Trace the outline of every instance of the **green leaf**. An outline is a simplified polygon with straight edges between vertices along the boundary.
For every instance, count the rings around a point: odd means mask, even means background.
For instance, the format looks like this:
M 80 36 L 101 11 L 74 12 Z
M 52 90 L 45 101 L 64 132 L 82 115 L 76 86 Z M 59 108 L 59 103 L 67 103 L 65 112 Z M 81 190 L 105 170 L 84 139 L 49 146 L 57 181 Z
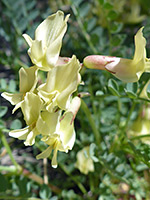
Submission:
M 8 184 L 6 179 L 4 175 L 0 174 L 0 181 L 1 185 L 0 188 L 0 192 L 5 191 L 8 189 Z
M 35 5 L 36 7 L 36 2 L 34 1 L 27 1 L 26 4 L 26 9 L 29 10 L 33 9 L 34 7 Z
M 15 92 L 16 90 L 16 82 L 14 80 L 10 80 L 9 83 L 9 87 L 8 85 L 9 88 L 10 93 L 11 92 Z
M 111 45 L 114 46 L 118 46 L 122 44 L 126 38 L 126 35 L 124 34 L 116 34 L 112 36 L 111 41 Z
M 148 169 L 148 166 L 146 164 L 142 163 L 138 165 L 137 164 L 136 169 L 138 172 L 143 171 Z
M 129 92 L 125 90 L 125 91 L 129 98 L 134 99 L 138 98 L 137 97 L 137 95 L 131 92 Z
M 39 14 L 39 11 L 38 10 L 34 10 L 34 12 L 33 10 L 31 14 L 30 12 L 30 15 L 28 17 L 28 21 L 36 19 Z
M 124 164 L 120 164 L 116 167 L 116 171 L 119 173 L 123 172 L 124 168 Z
M 22 124 L 20 120 L 18 119 L 16 119 L 11 123 L 10 128 L 13 129 L 18 129 L 22 128 Z
M 17 177 L 16 181 L 20 194 L 21 195 L 27 197 L 30 195 L 29 192 L 28 188 L 29 190 L 28 186 L 27 188 L 28 181 L 26 177 L 22 177 L 22 176 L 18 178 Z
M 138 83 L 136 82 L 134 83 L 127 83 L 126 88 L 127 91 L 132 91 L 130 92 L 136 93 L 138 89 Z
M 49 199 L 51 200 L 58 200 L 58 197 L 56 196 L 54 196 Z
M 119 97 L 120 96 L 119 91 L 119 87 L 117 83 L 114 79 L 109 79 L 108 83 L 108 87 L 112 94 Z
M 6 113 L 8 109 L 8 107 L 4 106 L 0 106 L 0 117 L 3 117 Z
M 132 142 L 128 140 L 128 143 L 130 146 L 135 155 L 136 159 L 137 159 L 143 162 L 144 163 L 149 167 L 150 167 L 149 158 L 147 154 L 146 154 L 142 151 L 141 151 L 135 147 L 135 146 Z M 128 148 L 129 150 L 129 147 Z
M 124 89 L 126 93 L 129 97 L 134 99 L 137 98 L 137 93 L 136 95 L 138 88 L 138 83 L 136 82 L 134 83 L 127 83 L 126 88 Z
M 118 22 L 111 22 L 110 27 L 111 28 L 109 28 L 111 33 L 116 33 L 120 32 L 123 26 L 123 24 Z
M 99 0 L 99 2 L 102 6 L 104 4 L 105 0 Z
M 7 84 L 6 80 L 2 78 L 0 82 L 1 89 L 6 90 L 7 86 Z
M 5 129 L 5 125 L 3 120 L 0 119 L 0 129 Z
M 83 3 L 85 4 L 81 4 L 81 6 L 79 8 L 80 17 L 83 18 L 87 16 L 91 8 L 91 5 L 87 3 Z
M 113 6 L 111 3 L 107 2 L 105 3 L 104 4 L 103 8 L 106 9 L 110 10 L 111 8 L 112 10 Z
M 96 92 L 96 96 L 103 96 L 104 94 L 104 92 L 99 90 L 97 91 Z
M 39 193 L 40 197 L 41 198 L 45 200 L 50 198 L 52 193 L 51 192 L 50 188 L 46 185 L 45 184 L 43 185 L 42 186 Z
M 89 21 L 88 19 L 87 28 L 88 32 L 93 31 L 93 30 L 96 25 L 97 21 L 97 19 L 93 17 L 93 19 L 92 17 Z
M 90 156 L 94 162 L 99 162 L 99 159 L 93 154 L 95 154 L 96 144 L 92 143 L 90 146 L 89 152 Z
M 107 18 L 110 20 L 115 20 L 118 16 L 118 14 L 113 10 L 112 10 L 108 13 Z
M 90 143 L 90 149 L 89 150 L 90 156 L 93 156 L 95 153 L 96 144 L 92 143 L 91 145 Z
M 75 0 L 77 1 L 71 0 L 71 3 L 77 7 L 79 6 L 82 1 L 83 0 Z
M 150 83 L 149 83 L 146 90 L 148 98 L 150 98 Z

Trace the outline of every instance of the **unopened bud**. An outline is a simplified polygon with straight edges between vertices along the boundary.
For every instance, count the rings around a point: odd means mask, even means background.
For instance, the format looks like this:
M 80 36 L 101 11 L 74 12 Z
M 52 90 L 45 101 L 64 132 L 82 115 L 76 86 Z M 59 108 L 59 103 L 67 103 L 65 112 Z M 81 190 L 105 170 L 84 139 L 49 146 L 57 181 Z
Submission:
M 113 62 L 114 62 L 114 57 L 99 55 L 93 55 L 85 57 L 83 62 L 84 66 L 88 67 L 86 68 L 94 69 L 105 70 L 105 66 L 110 63 Z

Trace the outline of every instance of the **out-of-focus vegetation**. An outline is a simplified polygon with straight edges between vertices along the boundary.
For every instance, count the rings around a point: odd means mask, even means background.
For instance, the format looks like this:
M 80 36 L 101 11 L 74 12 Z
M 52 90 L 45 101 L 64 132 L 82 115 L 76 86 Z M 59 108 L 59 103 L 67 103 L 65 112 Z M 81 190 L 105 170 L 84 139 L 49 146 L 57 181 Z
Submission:
M 90 96 L 83 98 L 84 101 L 76 118 L 75 125 L 77 138 L 73 150 L 67 154 L 59 152 L 58 159 L 59 166 L 56 170 L 52 168 L 49 160 L 40 161 L 35 159 L 36 155 L 44 149 L 40 141 L 36 147 L 25 147 L 22 142 L 8 136 L 9 130 L 18 129 L 24 127 L 25 122 L 19 109 L 13 116 L 11 113 L 13 107 L 4 99 L 0 96 L 0 184 L 0 199 L 48 199 L 52 200 L 65 199 L 120 200 L 136 199 L 137 200 L 150 200 L 150 109 L 150 88 L 149 86 L 150 74 L 144 73 L 141 78 L 137 83 L 124 83 L 118 80 L 106 71 L 83 69 L 81 73 L 84 84 L 79 86 L 79 92 L 89 92 Z M 134 35 L 140 27 L 144 26 L 144 35 L 147 40 L 147 57 L 150 57 L 150 4 L 149 0 L 131 0 L 127 1 L 123 0 L 87 0 L 63 0 L 50 1 L 31 0 L 1 0 L 0 5 L 1 16 L 0 21 L 0 92 L 18 92 L 18 71 L 22 66 L 26 68 L 32 65 L 27 53 L 27 46 L 22 36 L 23 32 L 33 37 L 34 32 L 36 28 L 41 22 L 45 18 L 58 10 L 62 10 L 66 14 L 71 14 L 68 25 L 68 29 L 63 41 L 61 56 L 71 57 L 74 53 L 82 63 L 84 57 L 91 54 L 95 54 L 115 56 L 126 58 L 132 58 L 134 50 Z M 89 154 L 94 164 L 94 171 L 90 172 L 86 175 L 77 169 L 77 153 L 87 146 L 89 146 Z M 18 165 L 22 166 L 23 170 L 19 172 Z M 99 135 L 98 141 L 95 134 Z M 84 154 L 88 157 L 87 153 Z

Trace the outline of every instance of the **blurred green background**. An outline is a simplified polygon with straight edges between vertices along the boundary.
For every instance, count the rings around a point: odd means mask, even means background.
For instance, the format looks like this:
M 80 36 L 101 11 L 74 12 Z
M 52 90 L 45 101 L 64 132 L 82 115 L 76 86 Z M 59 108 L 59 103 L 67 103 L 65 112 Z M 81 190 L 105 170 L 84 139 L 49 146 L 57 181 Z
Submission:
M 77 116 L 75 123 L 77 138 L 73 150 L 67 154 L 58 152 L 58 161 L 59 165 L 57 169 L 53 169 L 50 164 L 50 159 L 46 165 L 49 185 L 43 184 L 44 165 L 43 162 L 35 159 L 36 155 L 45 148 L 40 142 L 37 146 L 29 147 L 25 147 L 22 141 L 9 137 L 8 133 L 10 129 L 16 129 L 24 127 L 25 123 L 19 109 L 13 116 L 11 113 L 13 107 L 4 98 L 0 97 L 0 178 L 0 199 L 48 199 L 53 200 L 62 199 L 69 200 L 73 199 L 112 200 L 135 200 L 150 199 L 150 145 L 150 129 L 146 130 L 147 137 L 141 137 L 140 133 L 145 120 L 150 121 L 150 113 L 149 109 L 150 97 L 146 96 L 141 96 L 144 87 L 150 78 L 149 73 L 144 73 L 138 83 L 130 84 L 125 84 L 113 77 L 110 73 L 103 71 L 83 69 L 81 73 L 84 85 L 79 86 L 79 92 L 88 92 L 92 95 L 83 99 L 91 112 L 90 116 L 92 117 L 96 130 L 100 133 L 101 142 L 98 144 L 94 136 L 93 129 L 90 125 L 88 114 L 82 106 Z M 144 27 L 144 35 L 147 41 L 147 54 L 150 58 L 150 0 L 143 0 L 56 0 L 1 0 L 0 5 L 0 91 L 1 93 L 5 91 L 14 93 L 18 91 L 18 72 L 21 67 L 27 67 L 31 66 L 31 62 L 27 54 L 27 45 L 22 36 L 23 33 L 28 33 L 33 39 L 35 29 L 45 18 L 58 10 L 62 10 L 66 15 L 70 14 L 67 33 L 65 35 L 61 52 L 61 56 L 70 57 L 74 54 L 82 62 L 85 56 L 95 54 L 115 56 L 126 58 L 132 58 L 134 53 L 134 36 L 139 28 Z M 90 146 L 90 154 L 94 162 L 95 170 L 87 175 L 82 174 L 75 166 L 77 152 L 86 146 Z M 13 165 L 4 145 L 6 139 L 16 162 L 23 167 L 23 171 L 18 173 L 10 168 Z M 137 119 L 140 119 L 138 124 L 135 123 Z M 129 132 L 134 129 L 132 134 Z

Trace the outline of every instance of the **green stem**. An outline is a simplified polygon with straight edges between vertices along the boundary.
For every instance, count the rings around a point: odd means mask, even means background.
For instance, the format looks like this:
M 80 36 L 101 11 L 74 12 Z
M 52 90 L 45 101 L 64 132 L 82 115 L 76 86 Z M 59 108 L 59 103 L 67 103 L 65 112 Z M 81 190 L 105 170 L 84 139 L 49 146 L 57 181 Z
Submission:
M 89 84 L 88 86 L 88 90 L 90 94 L 90 97 L 92 105 L 92 109 L 94 113 L 94 116 L 97 116 L 97 113 L 96 115 L 97 111 L 96 106 L 94 104 L 94 97 L 92 87 L 91 85 L 93 84 Z
M 145 101 L 150 103 L 150 100 L 148 99 L 143 98 L 139 97 L 137 98 L 140 100 Z
M 110 167 L 105 160 L 101 157 L 100 159 L 99 157 L 99 163 L 103 166 L 103 170 L 107 172 L 109 175 L 110 173 L 110 177 L 111 176 L 118 179 L 118 180 L 122 180 L 120 181 L 127 183 L 129 186 L 130 184 L 129 180 L 117 174 L 115 170 L 110 168 Z
M 15 160 L 13 156 L 12 152 L 8 143 L 5 136 L 0 129 L 0 136 L 4 146 L 5 146 L 6 149 L 8 154 L 9 154 L 11 160 L 14 166 L 18 169 L 18 166 L 20 168 L 18 164 Z
M 143 90 L 145 86 L 149 80 L 149 77 L 144 83 L 138 93 L 138 97 L 139 97 Z
M 120 97 L 118 97 L 117 105 L 118 109 L 118 114 L 116 120 L 117 120 L 117 124 L 119 127 L 120 123 L 120 117 L 121 109 L 122 103 L 121 105 Z
M 97 145 L 99 145 L 101 140 L 99 132 L 96 127 L 96 125 L 94 121 L 90 111 L 88 107 L 84 101 L 82 99 L 81 101 L 81 108 L 84 112 L 86 116 L 87 117 L 89 122 L 94 134 Z
M 90 173 L 89 175 L 89 179 L 90 189 L 94 194 L 95 189 L 94 182 L 95 184 L 95 180 L 92 173 Z
M 10 172 L 14 174 L 18 174 L 18 168 L 17 168 L 13 165 L 11 166 L 0 166 L 0 172 L 5 171 Z
M 150 137 L 150 134 L 143 134 L 145 135 L 134 136 L 136 137 L 131 137 L 130 140 L 134 140 L 146 137 Z
M 71 176 L 69 172 L 68 171 L 65 166 L 59 163 L 59 165 L 66 174 L 75 182 L 83 194 L 87 194 L 87 192 L 85 188 L 82 183 L 78 181 L 75 177 Z
M 83 34 L 89 46 L 94 54 L 97 54 L 97 51 L 90 39 L 90 37 L 88 33 L 86 31 L 83 24 L 82 23 L 82 22 L 78 14 L 78 12 L 76 8 L 72 3 L 71 6 L 71 7 L 76 18 L 79 26 L 82 31 Z
M 125 124 L 125 130 L 127 128 L 129 120 L 130 120 L 132 113 L 134 110 L 136 103 L 134 100 L 133 103 L 131 107 Z

